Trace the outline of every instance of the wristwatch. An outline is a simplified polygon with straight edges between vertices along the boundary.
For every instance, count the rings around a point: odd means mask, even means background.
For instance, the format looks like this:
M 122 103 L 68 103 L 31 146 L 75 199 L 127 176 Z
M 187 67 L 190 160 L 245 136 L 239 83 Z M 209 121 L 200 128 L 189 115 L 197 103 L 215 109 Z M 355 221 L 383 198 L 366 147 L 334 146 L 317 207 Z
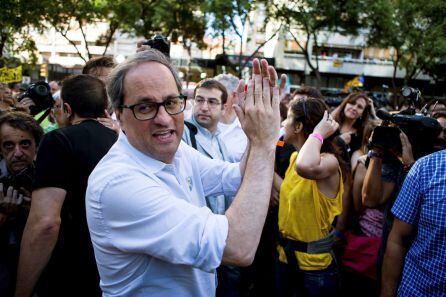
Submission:
M 369 150 L 367 154 L 367 157 L 370 158 L 377 158 L 382 159 L 383 157 L 383 155 L 373 150 Z

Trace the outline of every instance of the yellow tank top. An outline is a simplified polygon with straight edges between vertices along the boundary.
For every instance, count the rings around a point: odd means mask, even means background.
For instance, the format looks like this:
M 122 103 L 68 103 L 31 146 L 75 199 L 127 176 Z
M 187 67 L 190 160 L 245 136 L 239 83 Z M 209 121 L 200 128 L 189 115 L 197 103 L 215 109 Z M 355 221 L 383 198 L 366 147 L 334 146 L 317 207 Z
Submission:
M 290 164 L 287 170 L 280 190 L 279 215 L 279 231 L 283 237 L 300 241 L 307 242 L 318 240 L 328 235 L 332 229 L 332 223 L 335 217 L 342 213 L 342 207 L 343 185 L 341 171 L 340 172 L 339 190 L 335 198 L 328 198 L 317 189 L 317 181 L 306 179 L 298 175 L 294 168 L 297 157 L 297 151 L 290 157 Z M 332 260 L 330 253 L 314 254 L 310 254 L 299 252 L 295 252 L 300 269 L 309 271 L 322 270 L 328 267 Z M 287 263 L 286 257 L 282 247 L 278 244 L 279 260 L 284 263 Z

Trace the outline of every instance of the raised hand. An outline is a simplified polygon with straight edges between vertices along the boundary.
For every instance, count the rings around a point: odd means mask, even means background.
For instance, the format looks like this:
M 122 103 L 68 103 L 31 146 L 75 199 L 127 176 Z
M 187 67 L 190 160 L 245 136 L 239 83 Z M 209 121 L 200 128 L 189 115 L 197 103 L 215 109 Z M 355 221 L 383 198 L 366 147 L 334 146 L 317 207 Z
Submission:
M 273 149 L 278 138 L 280 126 L 279 99 L 279 87 L 276 86 L 277 80 L 277 74 L 274 67 L 268 65 L 266 60 L 259 61 L 258 59 L 253 59 L 253 78 L 249 80 L 246 92 L 245 89 L 245 83 L 241 80 L 237 89 L 238 97 L 238 105 L 233 105 L 244 131 L 252 145 L 256 145 L 265 146 Z
M 120 129 L 118 124 L 113 120 L 107 110 L 105 110 L 105 113 L 106 117 L 104 118 L 97 118 L 97 121 L 106 127 L 116 132 L 117 133 L 119 133 Z
M 221 122 L 226 124 L 230 124 L 235 120 L 236 116 L 233 106 L 236 102 L 237 92 L 233 92 L 232 94 L 229 94 L 227 102 L 224 104 L 224 108 L 220 119 Z
M 319 123 L 316 126 L 313 131 L 314 133 L 318 133 L 319 134 L 325 139 L 332 135 L 339 127 L 339 124 L 335 121 L 334 120 L 328 112 L 329 111 L 325 111 L 323 117 Z
M 402 161 L 403 165 L 412 165 L 415 161 L 413 155 L 412 146 L 407 136 L 404 132 L 401 132 L 400 134 L 400 138 L 402 146 Z
M 2 209 L 2 211 L 6 214 L 10 214 L 16 211 L 19 205 L 20 206 L 24 200 L 23 198 L 24 198 L 23 194 L 19 194 L 18 190 L 15 189 L 11 186 L 9 186 L 6 192 L 6 194 L 5 195 L 3 189 L 3 185 L 4 184 L 0 183 L 0 205 Z

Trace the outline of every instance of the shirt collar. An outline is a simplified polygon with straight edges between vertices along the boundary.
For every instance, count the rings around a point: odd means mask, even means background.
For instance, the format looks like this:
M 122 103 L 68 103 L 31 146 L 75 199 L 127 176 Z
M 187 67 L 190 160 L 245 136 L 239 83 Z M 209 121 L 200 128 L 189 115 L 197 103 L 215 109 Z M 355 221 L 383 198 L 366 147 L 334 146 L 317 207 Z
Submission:
M 126 152 L 125 152 L 128 156 L 136 161 L 144 167 L 147 171 L 155 173 L 155 174 L 165 169 L 168 164 L 155 159 L 149 155 L 142 152 L 133 146 L 128 140 L 128 139 L 121 129 L 121 131 L 119 135 L 118 142 L 122 144 Z M 182 154 L 180 148 L 181 142 L 175 154 L 173 164 L 176 164 L 178 159 L 180 159 Z
M 217 128 L 215 132 L 213 133 L 212 133 L 207 129 L 199 124 L 196 120 L 193 114 L 190 121 L 197 127 L 199 133 L 202 134 L 208 138 L 213 138 L 211 137 L 217 136 L 219 135 L 221 131 L 219 126 L 217 124 Z

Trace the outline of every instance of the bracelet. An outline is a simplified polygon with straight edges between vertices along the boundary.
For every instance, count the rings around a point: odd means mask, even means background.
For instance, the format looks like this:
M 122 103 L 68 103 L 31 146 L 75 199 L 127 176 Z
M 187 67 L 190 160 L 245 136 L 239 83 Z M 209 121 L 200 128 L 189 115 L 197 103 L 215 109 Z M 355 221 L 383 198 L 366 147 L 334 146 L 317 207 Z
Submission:
M 367 152 L 367 157 L 370 158 L 377 158 L 381 159 L 383 158 L 382 154 L 380 154 L 372 150 L 369 150 L 368 154 Z
M 310 136 L 317 139 L 321 142 L 322 145 L 324 141 L 324 140 L 321 134 L 317 133 L 313 133 L 308 136 Z

